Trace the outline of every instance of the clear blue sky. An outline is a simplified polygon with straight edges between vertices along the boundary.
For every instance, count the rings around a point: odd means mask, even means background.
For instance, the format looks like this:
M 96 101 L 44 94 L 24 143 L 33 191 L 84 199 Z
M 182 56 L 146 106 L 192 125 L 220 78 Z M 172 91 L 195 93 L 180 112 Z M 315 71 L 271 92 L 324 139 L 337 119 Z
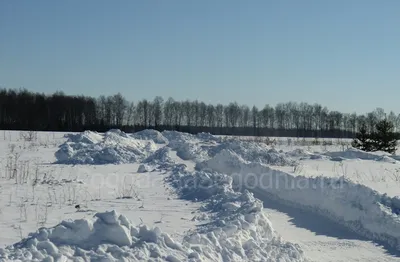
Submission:
M 312 0 L 203 0 L 197 1 L 193 0 L 67 0 L 63 1 L 45 0 L 2 0 L 0 6 L 0 86 L 10 88 L 24 87 L 29 90 L 50 93 L 61 90 L 68 94 L 81 94 L 94 96 L 114 94 L 120 92 L 129 100 L 136 101 L 144 98 L 153 99 L 157 94 L 165 98 L 200 100 L 213 103 L 228 103 L 232 101 L 262 107 L 266 104 L 291 101 L 317 103 L 345 112 L 365 112 L 380 107 L 400 113 L 400 0 L 336 0 L 332 1 Z

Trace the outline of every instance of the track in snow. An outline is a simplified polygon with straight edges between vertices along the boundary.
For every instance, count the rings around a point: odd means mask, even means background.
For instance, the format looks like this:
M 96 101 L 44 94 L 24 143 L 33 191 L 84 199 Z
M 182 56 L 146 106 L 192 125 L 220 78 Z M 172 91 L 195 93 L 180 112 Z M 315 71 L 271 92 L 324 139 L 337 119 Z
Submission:
M 263 201 L 265 210 L 268 215 L 273 227 L 284 239 L 300 245 L 308 259 L 312 261 L 339 262 L 350 262 L 355 261 L 370 262 L 385 262 L 400 261 L 400 255 L 394 251 L 385 248 L 362 237 L 335 223 L 320 215 L 301 210 L 278 203 L 276 200 L 272 200 L 263 194 L 254 192 L 254 196 Z

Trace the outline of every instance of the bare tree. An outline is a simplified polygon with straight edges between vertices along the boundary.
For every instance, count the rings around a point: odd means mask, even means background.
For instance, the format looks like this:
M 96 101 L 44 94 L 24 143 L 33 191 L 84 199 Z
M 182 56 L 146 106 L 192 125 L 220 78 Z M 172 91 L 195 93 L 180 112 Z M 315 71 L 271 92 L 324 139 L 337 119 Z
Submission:
M 152 110 L 154 123 L 154 127 L 156 127 L 156 128 L 162 123 L 163 111 L 163 98 L 159 96 L 157 96 L 153 101 L 152 106 Z

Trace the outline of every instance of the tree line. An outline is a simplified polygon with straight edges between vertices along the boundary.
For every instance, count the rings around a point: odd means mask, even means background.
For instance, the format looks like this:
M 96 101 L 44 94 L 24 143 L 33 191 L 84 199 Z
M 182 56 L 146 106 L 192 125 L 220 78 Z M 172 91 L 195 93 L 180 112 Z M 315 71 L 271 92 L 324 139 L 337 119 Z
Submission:
M 42 93 L 36 93 L 23 89 L 4 89 L 0 90 L 0 129 L 7 130 L 64 131 L 77 132 L 87 130 L 103 132 L 113 128 L 118 128 L 127 132 L 132 132 L 150 128 L 158 130 L 174 130 L 192 133 L 205 132 L 220 135 L 265 136 L 353 138 L 363 125 L 369 132 L 373 132 L 377 123 L 383 119 L 387 119 L 394 125 L 396 132 L 400 130 L 400 116 L 392 112 L 386 113 L 382 108 L 378 108 L 371 112 L 364 115 L 351 114 L 332 111 L 322 105 L 292 102 L 280 103 L 275 106 L 265 105 L 262 109 L 254 106 L 241 105 L 235 102 L 224 105 L 220 104 L 214 105 L 195 100 L 176 101 L 172 98 L 164 99 L 158 96 L 151 100 L 143 99 L 135 103 L 127 101 L 120 93 L 110 96 L 91 97 L 66 95 L 62 92 L 46 95 Z

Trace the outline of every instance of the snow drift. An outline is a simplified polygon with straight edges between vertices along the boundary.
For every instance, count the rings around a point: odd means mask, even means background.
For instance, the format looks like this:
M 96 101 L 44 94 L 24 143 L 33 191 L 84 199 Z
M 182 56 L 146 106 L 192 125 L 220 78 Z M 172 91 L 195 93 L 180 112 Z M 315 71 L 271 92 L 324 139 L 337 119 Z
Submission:
M 68 135 L 68 140 L 60 146 L 58 151 L 55 154 L 58 164 L 108 164 L 131 163 L 138 162 L 144 159 L 157 149 L 155 142 L 151 141 L 138 140 L 119 130 L 110 130 L 103 135 L 89 131 L 74 135 Z
M 343 179 L 319 177 L 309 178 L 302 176 L 296 176 L 273 169 L 260 163 L 248 162 L 231 150 L 223 150 L 212 159 L 196 165 L 196 169 L 201 170 L 207 169 L 231 175 L 237 187 L 241 189 L 248 189 L 266 198 L 266 202 L 271 197 L 297 207 L 311 210 L 327 217 L 370 239 L 384 242 L 400 251 L 400 204 L 398 198 L 392 198 L 382 195 L 368 187 Z

